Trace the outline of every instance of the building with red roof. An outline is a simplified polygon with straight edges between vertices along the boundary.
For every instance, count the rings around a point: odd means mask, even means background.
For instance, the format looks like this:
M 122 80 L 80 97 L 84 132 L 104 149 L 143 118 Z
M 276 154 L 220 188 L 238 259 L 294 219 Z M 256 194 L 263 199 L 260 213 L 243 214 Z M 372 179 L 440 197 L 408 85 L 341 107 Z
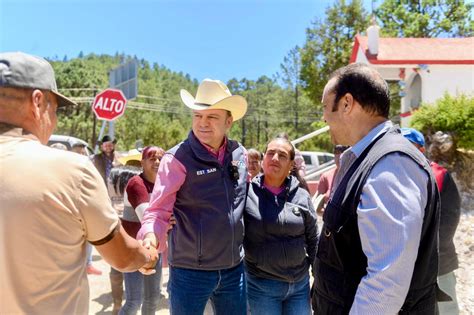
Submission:
M 380 38 L 378 34 L 379 26 L 370 26 L 367 31 L 368 36 L 357 35 L 355 38 L 350 63 L 358 62 L 367 64 L 377 69 L 386 81 L 398 81 L 401 88 L 401 126 L 409 125 L 409 116 L 423 103 L 433 103 L 446 93 L 457 95 L 461 93 L 472 95 L 474 91 L 474 37 L 464 38 Z

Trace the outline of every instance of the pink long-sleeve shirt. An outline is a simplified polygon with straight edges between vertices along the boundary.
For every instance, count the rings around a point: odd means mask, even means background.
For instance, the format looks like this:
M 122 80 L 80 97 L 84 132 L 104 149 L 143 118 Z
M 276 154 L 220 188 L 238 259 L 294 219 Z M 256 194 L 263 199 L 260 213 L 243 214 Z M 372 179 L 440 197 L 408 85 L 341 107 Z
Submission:
M 151 195 L 149 207 L 144 212 L 142 226 L 137 236 L 137 239 L 143 239 L 146 234 L 154 232 L 159 243 L 158 250 L 161 253 L 166 251 L 167 247 L 167 234 L 170 218 L 173 211 L 173 207 L 176 200 L 176 195 L 186 178 L 186 170 L 183 164 L 171 154 L 167 153 L 161 159 L 154 188 Z M 227 144 L 227 138 L 217 152 L 208 145 L 201 143 L 218 161 L 222 165 L 224 161 L 225 151 Z

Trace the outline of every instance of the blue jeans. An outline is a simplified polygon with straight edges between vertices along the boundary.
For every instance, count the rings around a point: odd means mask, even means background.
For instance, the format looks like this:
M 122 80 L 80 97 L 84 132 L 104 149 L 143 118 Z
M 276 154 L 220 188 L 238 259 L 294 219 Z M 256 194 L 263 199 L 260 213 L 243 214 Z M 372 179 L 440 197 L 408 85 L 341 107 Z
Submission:
M 125 285 L 125 303 L 120 310 L 118 314 L 122 315 L 137 314 L 137 313 L 141 306 L 141 315 L 155 314 L 161 296 L 160 287 L 161 283 L 162 267 L 161 254 L 159 260 L 155 268 L 156 272 L 155 274 L 145 276 L 138 271 L 129 273 L 123 273 Z
M 246 275 L 248 290 L 248 300 L 251 314 L 262 315 L 307 315 L 311 314 L 310 298 L 309 275 L 305 276 L 302 280 L 293 283 L 289 282 L 267 279 L 254 276 L 247 273 Z
M 212 271 L 208 271 L 178 268 L 170 266 L 170 273 L 168 285 L 168 289 L 170 300 L 170 311 L 171 315 L 196 315 L 203 314 L 207 301 L 211 299 L 216 315 L 246 315 L 246 287 L 243 263 L 241 263 L 234 268 Z
M 92 264 L 92 246 L 88 241 L 86 244 L 86 266 L 90 266 L 88 265 Z

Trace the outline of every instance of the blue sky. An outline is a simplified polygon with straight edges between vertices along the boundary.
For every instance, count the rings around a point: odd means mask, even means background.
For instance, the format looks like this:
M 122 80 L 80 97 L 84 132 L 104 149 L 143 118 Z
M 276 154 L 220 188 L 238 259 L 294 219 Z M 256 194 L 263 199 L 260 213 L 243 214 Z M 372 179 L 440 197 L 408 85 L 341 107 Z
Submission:
M 324 18 L 324 9 L 334 1 L 328 0 L 185 0 L 44 0 L 0 0 L 0 51 L 22 51 L 50 58 L 77 57 L 81 50 L 85 53 L 113 54 L 121 52 L 164 65 L 174 71 L 182 71 L 199 80 L 209 77 L 226 81 L 234 77 L 239 78 L 256 79 L 262 75 L 271 76 L 277 72 L 286 53 L 296 45 L 303 45 L 305 38 L 305 30 L 315 18 Z

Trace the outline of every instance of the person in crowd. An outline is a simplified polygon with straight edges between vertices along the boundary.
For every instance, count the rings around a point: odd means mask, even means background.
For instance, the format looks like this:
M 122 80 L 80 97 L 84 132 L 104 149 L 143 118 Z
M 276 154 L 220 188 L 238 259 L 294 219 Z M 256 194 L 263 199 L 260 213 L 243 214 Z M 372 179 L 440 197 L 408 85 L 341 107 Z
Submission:
M 323 117 L 329 126 L 331 139 L 334 144 L 351 146 L 341 156 L 340 167 L 333 184 L 333 191 L 323 216 L 324 223 L 318 245 L 315 267 L 315 278 L 313 290 L 313 308 L 316 314 L 435 314 L 437 290 L 436 278 L 438 269 L 437 238 L 439 215 L 439 195 L 427 159 L 401 135 L 399 128 L 388 119 L 390 104 L 390 92 L 387 84 L 376 70 L 364 64 L 351 64 L 334 71 L 323 91 Z
M 92 160 L 94 165 L 98 170 L 107 186 L 109 186 L 108 181 L 111 177 L 111 170 L 121 164 L 117 159 L 115 152 L 116 139 L 115 139 L 108 135 L 104 135 L 99 142 L 101 152 L 92 156 Z M 122 305 L 123 293 L 123 274 L 111 266 L 109 276 L 111 287 L 111 292 L 113 300 L 113 315 L 117 315 Z M 122 215 L 123 205 L 123 194 L 112 194 L 110 197 L 113 205 L 120 217 Z M 108 192 L 111 192 L 110 188 Z
M 295 155 L 294 166 L 292 171 L 294 176 L 299 175 L 297 176 L 300 180 L 304 178 L 306 174 L 306 164 L 304 160 L 303 156 L 299 150 L 295 148 Z M 289 140 L 289 134 L 285 132 L 281 132 L 275 137 L 284 138 L 288 140 Z M 305 181 L 301 184 L 306 187 L 305 189 L 309 191 L 307 188 L 307 185 Z
M 457 187 L 451 175 L 446 168 L 431 160 L 430 164 L 440 193 L 441 206 L 440 215 L 439 240 L 439 259 L 438 284 L 441 289 L 450 296 L 452 301 L 440 301 L 438 304 L 439 314 L 454 315 L 459 314 L 459 308 L 456 293 L 456 277 L 454 272 L 459 266 L 458 259 L 454 243 L 454 236 L 460 220 L 461 212 L 461 198 Z M 423 134 L 414 128 L 402 128 L 401 131 L 404 136 L 423 153 L 425 153 L 425 140 Z
M 108 135 L 104 135 L 100 141 L 99 140 L 100 148 L 101 152 L 92 156 L 92 160 L 95 166 L 101 175 L 105 183 L 107 183 L 107 178 L 109 178 L 110 172 L 112 168 L 121 164 L 117 159 L 115 152 L 115 147 L 117 140 Z
M 314 263 L 318 236 L 316 216 L 309 193 L 301 187 L 295 176 L 289 175 L 293 167 L 295 155 L 295 150 L 291 142 L 284 138 L 275 138 L 268 143 L 263 161 L 263 174 L 254 178 L 250 184 L 244 216 L 245 234 L 244 241 L 246 276 L 248 288 L 248 300 L 251 314 L 276 315 L 280 314 L 291 315 L 298 315 L 311 314 L 309 274 L 309 268 Z
M 143 149 L 141 163 L 143 170 L 139 175 L 136 175 L 129 180 L 125 190 L 124 201 L 124 211 L 122 221 L 124 228 L 130 236 L 136 238 L 138 232 L 141 227 L 141 223 L 144 211 L 149 205 L 150 194 L 152 193 L 160 161 L 165 152 L 163 149 L 155 146 L 148 146 Z M 125 290 L 125 303 L 118 314 L 136 314 L 141 305 L 141 314 L 145 315 L 152 314 L 156 312 L 161 294 L 160 288 L 162 271 L 161 258 L 155 268 L 156 272 L 150 275 L 143 275 L 139 271 L 124 274 Z
M 86 145 L 82 143 L 74 143 L 71 148 L 71 151 L 82 155 L 87 156 Z
M 263 154 L 255 148 L 252 148 L 248 150 L 248 168 L 249 174 L 251 179 L 261 173 L 262 169 L 261 163 L 263 158 Z
M 305 179 L 304 179 L 306 167 L 303 156 L 299 150 L 295 148 L 295 159 L 293 167 L 291 171 L 291 175 L 295 176 L 298 180 L 300 183 L 300 187 L 301 187 L 309 192 L 309 187 Z M 289 140 L 289 136 L 286 132 L 282 132 L 277 135 L 277 138 L 282 138 L 288 140 Z
M 233 95 L 222 81 L 206 79 L 200 83 L 195 97 L 185 90 L 181 90 L 181 98 L 185 105 L 192 110 L 192 128 L 186 140 L 168 151 L 161 160 L 149 208 L 145 209 L 140 236 L 145 237 L 145 244 L 159 247 L 159 253 L 165 250 L 171 213 L 177 222 L 169 234 L 169 280 L 168 287 L 171 313 L 175 315 L 188 314 L 203 314 L 207 300 L 212 299 L 216 315 L 246 314 L 246 290 L 243 263 L 243 215 L 248 177 L 246 151 L 238 142 L 229 139 L 227 135 L 233 123 L 245 115 L 247 108 L 247 101 L 241 96 Z
M 321 174 L 318 185 L 317 191 L 317 195 L 324 195 L 324 201 L 320 203 L 321 207 L 315 210 L 321 214 L 324 212 L 325 205 L 326 205 L 329 199 L 330 193 L 332 190 L 333 182 L 334 178 L 338 171 L 340 164 L 340 157 L 343 152 L 348 148 L 347 146 L 335 145 L 333 151 L 334 155 L 334 159 L 336 167 L 322 174 Z
M 51 148 L 67 151 L 68 151 L 68 148 L 64 144 L 57 142 L 59 143 L 54 143 L 50 145 Z
M 138 175 L 141 171 L 141 167 L 125 165 L 117 165 L 111 169 L 107 182 L 108 193 L 113 207 L 121 219 L 125 231 L 127 229 L 122 220 L 125 204 L 124 196 L 125 194 L 125 189 L 129 180 L 134 176 Z M 111 269 L 109 275 L 113 305 L 112 314 L 117 315 L 121 309 L 124 292 L 123 285 L 123 274 L 111 266 Z
M 88 314 L 89 292 L 85 263 L 87 242 L 93 244 L 106 261 L 121 271 L 134 271 L 142 267 L 153 268 L 158 258 L 155 249 L 147 249 L 125 232 L 116 213 L 111 207 L 104 182 L 88 158 L 71 152 L 53 149 L 46 145 L 57 123 L 56 111 L 58 107 L 76 105 L 73 101 L 58 93 L 53 68 L 45 59 L 20 52 L 0 53 L 0 167 L 2 178 L 0 182 L 0 223 L 4 237 L 0 241 L 0 292 L 0 314 Z

